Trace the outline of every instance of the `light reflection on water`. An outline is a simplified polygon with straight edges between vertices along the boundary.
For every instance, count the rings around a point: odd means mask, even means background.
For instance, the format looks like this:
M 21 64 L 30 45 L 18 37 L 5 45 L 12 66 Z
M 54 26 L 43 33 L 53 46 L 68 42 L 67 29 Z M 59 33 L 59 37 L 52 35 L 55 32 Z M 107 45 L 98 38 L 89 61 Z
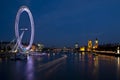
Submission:
M 117 76 L 117 80 L 120 80 L 120 57 L 118 57 L 116 58 L 117 64 L 117 71 L 116 72 Z
M 33 80 L 34 78 L 33 79 L 34 75 L 34 62 L 33 58 L 28 56 L 28 58 L 26 68 L 26 73 L 24 74 L 27 74 L 27 80 Z
M 12 61 L 6 58 L 4 59 L 0 58 L 0 78 L 2 78 L 1 80 L 37 80 L 73 80 L 120 80 L 120 58 L 118 57 L 102 55 L 94 55 L 91 53 L 86 53 L 82 52 L 84 53 L 71 53 L 65 54 L 68 56 L 67 59 L 57 58 L 53 58 L 57 55 L 60 55 L 58 54 L 49 54 L 43 57 L 41 56 L 28 56 L 28 60 L 26 61 Z

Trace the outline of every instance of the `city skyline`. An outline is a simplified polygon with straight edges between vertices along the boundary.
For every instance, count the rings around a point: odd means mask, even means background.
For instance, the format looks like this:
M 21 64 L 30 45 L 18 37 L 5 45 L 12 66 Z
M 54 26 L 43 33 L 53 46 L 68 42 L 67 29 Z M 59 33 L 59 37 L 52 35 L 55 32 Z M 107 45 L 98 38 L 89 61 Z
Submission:
M 64 46 L 74 46 L 74 45 L 76 42 L 80 44 L 81 45 L 87 45 L 87 41 L 89 40 L 93 40 L 94 41 L 97 37 L 100 43 L 118 43 L 120 40 L 119 34 L 120 34 L 119 30 L 120 28 L 120 5 L 120 1 L 116 0 L 108 0 L 100 1 L 102 0 L 95 1 L 91 1 L 85 0 L 87 1 L 72 0 L 66 1 L 68 0 L 55 1 L 57 0 L 48 1 L 50 0 L 40 0 L 36 1 L 30 0 L 21 0 L 23 1 L 15 0 L 10 1 L 8 0 L 3 0 L 5 1 L 1 1 L 0 6 L 1 12 L 0 19 L 1 25 L 0 36 L 0 40 L 5 41 L 12 41 L 15 37 L 14 27 L 16 14 L 20 6 L 24 5 L 28 6 L 31 11 L 32 12 L 35 24 L 35 38 L 34 43 L 35 43 L 39 42 L 44 44 L 47 46 L 63 47 Z M 30 24 L 28 16 L 25 12 L 21 15 L 20 22 L 20 26 L 24 27 L 24 26 L 29 28 Z M 25 40 L 27 40 L 26 37 L 29 37 L 29 32 L 25 34 Z

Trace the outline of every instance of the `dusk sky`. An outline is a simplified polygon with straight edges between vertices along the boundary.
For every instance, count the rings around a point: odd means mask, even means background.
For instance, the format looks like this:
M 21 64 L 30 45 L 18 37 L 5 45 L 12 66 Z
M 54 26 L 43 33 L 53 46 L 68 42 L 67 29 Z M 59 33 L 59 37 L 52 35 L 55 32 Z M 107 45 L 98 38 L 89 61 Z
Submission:
M 113 43 L 120 42 L 120 0 L 1 0 L 0 5 L 0 31 L 0 40 L 3 41 L 12 41 L 15 37 L 15 32 L 14 28 L 15 20 L 16 15 L 19 8 L 24 5 L 28 6 L 33 15 L 35 26 L 35 37 L 34 42 L 37 43 L 42 43 L 46 45 L 44 46 L 50 46 L 61 47 L 66 46 L 70 47 L 74 46 L 75 43 L 78 42 L 80 46 L 83 45 L 87 45 L 87 42 L 89 39 L 94 41 L 97 37 L 101 44 L 102 43 Z M 30 24 L 28 15 L 26 13 L 22 13 L 20 19 L 20 27 L 23 26 L 30 28 Z M 28 36 L 28 40 L 30 35 L 26 32 L 25 37 L 26 39 Z

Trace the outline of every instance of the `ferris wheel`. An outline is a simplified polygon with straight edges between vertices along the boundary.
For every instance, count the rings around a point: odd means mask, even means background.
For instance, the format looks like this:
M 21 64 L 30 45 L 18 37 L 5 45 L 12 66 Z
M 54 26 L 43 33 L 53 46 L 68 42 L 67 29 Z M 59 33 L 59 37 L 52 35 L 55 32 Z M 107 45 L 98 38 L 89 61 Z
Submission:
M 18 46 L 23 52 L 29 50 L 31 47 L 33 43 L 34 37 L 34 22 L 33 17 L 31 12 L 27 6 L 21 6 L 17 13 L 15 21 L 15 33 L 17 41 Z M 22 39 L 24 34 L 24 30 L 27 30 L 27 28 L 21 30 L 23 30 L 22 34 L 19 34 L 19 25 L 18 27 L 19 23 L 20 16 L 23 12 L 27 12 L 28 15 L 30 20 L 31 28 L 31 34 L 29 44 L 27 47 L 24 47 L 22 44 Z

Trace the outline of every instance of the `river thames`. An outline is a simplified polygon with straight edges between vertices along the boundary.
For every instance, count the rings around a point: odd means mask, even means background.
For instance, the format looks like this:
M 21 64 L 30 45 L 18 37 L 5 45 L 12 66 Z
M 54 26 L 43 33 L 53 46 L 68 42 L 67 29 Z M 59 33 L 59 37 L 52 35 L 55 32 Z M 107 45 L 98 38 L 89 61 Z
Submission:
M 120 80 L 120 58 L 118 57 L 102 55 L 94 55 L 91 53 L 54 53 L 48 53 L 42 56 L 40 55 L 33 55 L 28 57 L 28 60 L 21 60 L 23 61 L 18 60 L 14 61 L 15 60 L 10 60 L 7 58 L 0 58 L 0 80 Z

